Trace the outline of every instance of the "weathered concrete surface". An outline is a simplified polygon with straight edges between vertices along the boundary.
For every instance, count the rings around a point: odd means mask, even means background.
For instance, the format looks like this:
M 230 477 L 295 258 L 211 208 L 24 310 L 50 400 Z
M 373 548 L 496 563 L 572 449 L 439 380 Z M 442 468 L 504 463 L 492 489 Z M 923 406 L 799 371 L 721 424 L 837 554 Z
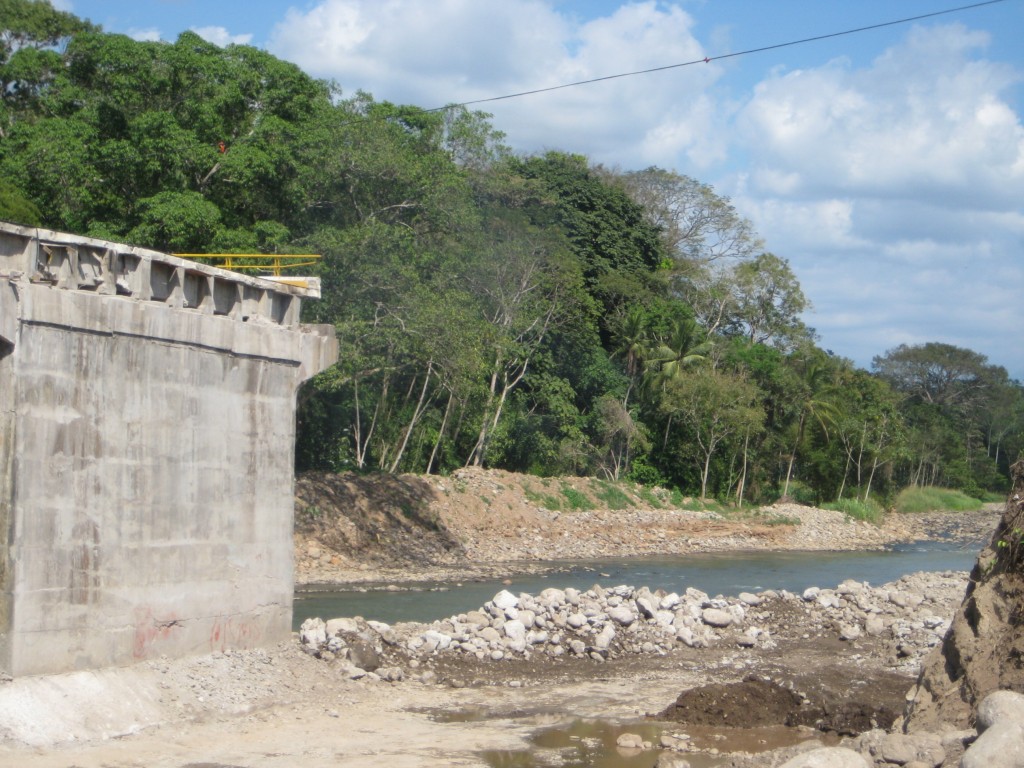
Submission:
M 299 326 L 299 299 L 316 292 L 242 276 L 128 246 L 0 224 L 0 597 L 0 667 L 14 676 L 113 666 L 165 654 L 169 656 L 263 645 L 288 637 L 291 619 L 294 402 L 298 384 L 334 361 L 337 349 L 330 329 Z

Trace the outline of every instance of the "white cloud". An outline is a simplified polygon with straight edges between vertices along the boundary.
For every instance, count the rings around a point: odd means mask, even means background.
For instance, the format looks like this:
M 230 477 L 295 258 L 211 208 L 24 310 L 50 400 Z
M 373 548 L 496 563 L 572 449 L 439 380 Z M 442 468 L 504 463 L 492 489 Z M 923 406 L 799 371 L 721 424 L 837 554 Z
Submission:
M 797 173 L 804 191 L 830 190 L 858 194 L 949 200 L 952 194 L 960 204 L 1001 207 L 1015 203 L 1024 192 L 1024 125 L 999 94 L 1019 78 L 1005 66 L 973 58 L 985 45 L 988 37 L 958 25 L 912 29 L 904 44 L 891 48 L 864 70 L 852 70 L 846 62 L 837 61 L 820 68 L 777 74 L 758 85 L 740 120 L 742 135 L 752 148 L 755 166 L 763 176 L 782 168 L 790 174 Z
M 206 26 L 204 27 L 192 27 L 191 30 L 207 41 L 222 48 L 232 44 L 247 45 L 252 41 L 252 34 L 241 34 L 233 35 L 225 28 L 221 26 Z
M 134 40 L 145 42 L 153 42 L 161 40 L 161 33 L 159 29 L 152 27 L 148 28 L 130 28 L 125 33 Z
M 494 97 L 699 59 L 705 55 L 692 30 L 694 20 L 679 7 L 650 1 L 623 5 L 610 14 L 578 25 L 545 0 L 438 0 L 429 5 L 396 0 L 369 3 L 356 0 L 323 0 L 304 12 L 292 8 L 271 36 L 270 50 L 315 74 L 337 80 L 347 94 L 364 88 L 377 98 L 427 107 Z M 722 73 L 718 64 L 704 64 L 637 77 L 613 79 L 579 88 L 565 88 L 506 101 L 487 102 L 477 108 L 495 113 L 495 121 L 515 147 L 532 149 L 557 148 L 585 152 L 597 160 L 628 166 L 664 165 L 666 157 L 685 156 L 699 168 L 725 159 L 725 132 L 715 129 L 723 114 L 706 90 Z
M 867 366 L 871 358 L 898 344 L 943 341 L 975 349 L 1021 376 L 1018 331 L 1024 324 L 1024 314 L 1011 286 L 1024 285 L 1024 266 L 1019 256 L 1024 224 L 1019 202 L 1024 194 L 1024 126 L 1003 95 L 1021 74 L 982 58 L 988 36 L 956 24 L 912 29 L 904 39 L 861 69 L 842 59 L 791 72 L 776 71 L 757 85 L 736 119 L 737 140 L 750 158 L 750 169 L 735 183 L 737 208 L 752 219 L 770 249 L 788 258 L 817 311 L 807 321 L 822 333 L 822 344 Z
M 746 94 L 734 90 L 746 62 L 708 63 L 480 104 L 514 147 L 528 151 L 560 149 L 587 154 L 593 160 L 628 169 L 659 164 L 715 183 L 754 223 L 769 250 L 787 258 L 817 310 L 806 320 L 820 330 L 823 345 L 862 364 L 896 344 L 940 340 L 971 347 L 1009 366 L 1024 314 L 1006 286 L 1024 284 L 1019 252 L 1024 233 L 1024 126 L 1005 95 L 1022 73 L 984 58 L 988 36 L 957 23 L 910 28 L 902 40 L 862 67 L 843 57 L 799 70 L 776 69 Z M 582 21 L 559 12 L 555 0 L 435 0 L 429 4 L 404 0 L 318 0 L 300 10 L 292 8 L 270 36 L 269 50 L 317 76 L 335 79 L 349 95 L 362 88 L 379 99 L 434 107 L 702 59 L 705 49 L 692 16 L 676 4 L 651 0 L 620 5 L 603 17 Z

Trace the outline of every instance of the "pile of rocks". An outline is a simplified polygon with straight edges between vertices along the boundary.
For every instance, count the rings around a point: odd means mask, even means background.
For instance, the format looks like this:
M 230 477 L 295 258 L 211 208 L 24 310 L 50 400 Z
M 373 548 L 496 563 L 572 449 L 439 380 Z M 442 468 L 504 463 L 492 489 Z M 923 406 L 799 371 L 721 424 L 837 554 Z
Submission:
M 771 590 L 732 597 L 712 596 L 692 588 L 680 593 L 627 586 L 604 587 L 597 585 L 588 590 L 547 588 L 537 596 L 500 591 L 481 608 L 426 625 L 414 623 L 391 625 L 359 619 L 307 620 L 299 633 L 304 649 L 325 658 L 341 658 L 368 672 L 363 646 L 381 651 L 385 645 L 401 650 L 407 657 L 420 659 L 448 652 L 486 661 L 516 658 L 575 656 L 600 662 L 626 654 L 665 654 L 678 644 L 697 648 L 722 643 L 761 648 L 775 647 L 777 637 L 835 636 L 851 643 L 870 636 L 888 644 L 891 665 L 912 672 L 926 651 L 940 641 L 949 624 L 948 618 L 965 590 L 965 574 L 957 572 L 913 574 L 879 588 L 848 579 L 834 589 L 809 588 L 801 594 Z

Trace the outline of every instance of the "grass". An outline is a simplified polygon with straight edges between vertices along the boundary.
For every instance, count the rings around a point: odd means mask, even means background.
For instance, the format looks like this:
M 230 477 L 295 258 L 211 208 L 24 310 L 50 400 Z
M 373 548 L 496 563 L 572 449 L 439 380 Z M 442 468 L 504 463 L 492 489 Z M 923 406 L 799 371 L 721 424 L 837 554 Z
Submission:
M 585 494 L 567 485 L 563 484 L 561 487 L 561 492 L 568 504 L 569 510 L 580 511 L 594 509 L 595 505 Z
M 720 503 L 710 498 L 702 500 L 694 498 L 686 500 L 682 500 L 680 504 L 676 505 L 678 509 L 690 511 L 708 511 L 723 514 L 727 511 Z
M 973 511 L 981 508 L 983 502 L 967 495 L 960 491 L 928 486 L 930 487 L 914 487 L 906 488 L 898 494 L 894 502 L 894 510 L 901 513 L 917 513 L 933 511 Z
M 621 510 L 634 507 L 636 503 L 618 486 L 608 482 L 599 480 L 594 482 L 598 489 L 593 493 L 598 500 L 604 502 L 608 509 L 613 510 Z
M 875 524 L 880 523 L 884 515 L 884 510 L 880 504 L 870 499 L 863 501 L 855 499 L 840 499 L 840 500 L 822 505 L 824 509 L 842 512 L 850 518 L 869 522 Z
M 663 505 L 661 500 L 653 490 L 645 486 L 637 486 L 637 495 L 646 503 L 654 509 L 662 509 Z
M 531 502 L 550 511 L 559 511 L 563 508 L 560 499 L 556 496 L 542 493 L 534 491 L 529 488 L 524 487 L 523 491 L 526 498 Z

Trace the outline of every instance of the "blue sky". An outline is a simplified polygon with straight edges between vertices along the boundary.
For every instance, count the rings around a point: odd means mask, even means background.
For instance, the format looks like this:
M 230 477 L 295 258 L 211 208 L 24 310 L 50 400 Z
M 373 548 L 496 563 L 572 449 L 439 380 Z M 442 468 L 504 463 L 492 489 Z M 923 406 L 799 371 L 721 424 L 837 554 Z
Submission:
M 975 349 L 1024 381 L 1024 124 L 1024 45 L 1024 0 L 1007 1 L 915 22 L 668 71 L 482 105 L 513 147 L 524 152 L 563 149 L 624 170 L 659 165 L 710 183 L 754 223 L 768 250 L 789 260 L 814 308 L 804 319 L 819 331 L 821 345 L 867 368 L 872 358 L 901 343 L 945 342 Z M 380 99 L 431 107 L 741 51 L 968 5 L 967 0 L 860 0 L 856 3 L 813 0 L 694 0 L 623 2 L 612 0 L 302 0 L 292 3 L 264 0 L 61 0 L 55 4 L 102 25 L 106 31 L 168 41 L 190 28 L 216 43 L 254 44 L 340 85 L 346 94 L 362 88 Z

